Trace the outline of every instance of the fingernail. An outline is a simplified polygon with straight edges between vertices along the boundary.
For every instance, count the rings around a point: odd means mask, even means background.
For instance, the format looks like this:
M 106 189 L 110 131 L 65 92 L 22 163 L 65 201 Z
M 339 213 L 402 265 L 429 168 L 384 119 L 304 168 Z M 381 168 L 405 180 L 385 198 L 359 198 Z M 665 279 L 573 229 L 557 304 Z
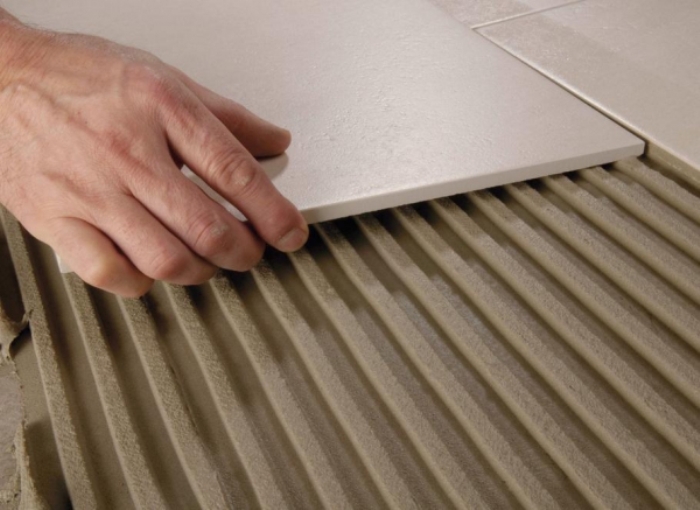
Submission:
M 304 245 L 308 237 L 308 232 L 299 228 L 293 228 L 278 241 L 277 246 L 278 249 L 285 252 L 289 252 L 297 250 Z
M 282 128 L 281 129 L 283 133 L 286 138 L 286 143 L 287 147 L 291 144 L 292 138 L 292 134 L 289 130 Z

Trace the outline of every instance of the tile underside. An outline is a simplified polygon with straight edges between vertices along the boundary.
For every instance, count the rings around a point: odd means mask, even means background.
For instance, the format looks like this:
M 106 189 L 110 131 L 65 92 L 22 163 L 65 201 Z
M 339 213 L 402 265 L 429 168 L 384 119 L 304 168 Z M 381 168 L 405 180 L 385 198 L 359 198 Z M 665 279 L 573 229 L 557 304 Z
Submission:
M 682 162 L 696 169 L 700 166 L 700 90 L 697 85 L 700 81 L 700 38 L 697 33 L 700 22 L 700 4 L 692 0 L 624 0 L 620 1 L 586 0 L 582 2 L 482 28 L 480 33 L 611 117 Z M 695 172 L 695 180 L 700 179 L 700 172 Z
M 271 252 L 252 274 L 221 274 L 208 285 L 190 288 L 159 285 L 143 300 L 121 300 L 86 287 L 73 275 L 60 275 L 50 250 L 25 236 L 11 219 L 4 218 L 27 308 L 32 310 L 32 340 L 19 342 L 13 354 L 22 379 L 42 380 L 28 400 L 29 440 L 34 476 L 51 508 L 115 508 L 285 508 L 442 508 L 487 506 L 493 508 L 699 508 L 700 450 L 700 192 L 689 184 L 671 179 L 663 166 L 648 160 L 630 159 L 616 164 L 318 225 L 307 248 L 292 257 Z
M 150 51 L 221 94 L 235 99 L 257 113 L 290 129 L 296 138 L 285 156 L 264 163 L 276 185 L 313 223 L 600 164 L 640 154 L 644 147 L 641 141 L 529 67 L 423 0 L 340 0 L 285 2 L 258 0 L 185 2 L 171 2 L 165 10 L 161 1 L 128 0 L 98 3 L 88 0 L 72 0 L 59 3 L 42 0 L 9 0 L 3 4 L 21 19 L 49 28 L 95 34 Z

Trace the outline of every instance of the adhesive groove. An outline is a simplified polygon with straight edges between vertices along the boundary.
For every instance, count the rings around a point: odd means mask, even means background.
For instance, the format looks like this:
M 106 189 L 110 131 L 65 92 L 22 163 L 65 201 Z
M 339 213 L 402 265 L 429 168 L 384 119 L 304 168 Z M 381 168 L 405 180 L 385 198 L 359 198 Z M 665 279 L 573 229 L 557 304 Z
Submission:
M 674 181 L 644 158 L 317 225 L 306 248 L 290 256 L 273 251 L 249 274 L 221 273 L 206 285 L 188 288 L 158 284 L 143 300 L 121 300 L 86 287 L 75 276 L 60 276 L 50 250 L 25 235 L 5 212 L 4 224 L 27 310 L 31 310 L 32 343 L 20 343 L 14 350 L 37 365 L 46 397 L 35 401 L 49 409 L 54 443 L 40 445 L 56 452 L 62 471 L 33 469 L 40 495 L 54 507 L 110 508 L 700 508 L 700 250 L 700 199 L 690 183 Z M 43 483 L 42 476 L 60 476 L 59 483 Z

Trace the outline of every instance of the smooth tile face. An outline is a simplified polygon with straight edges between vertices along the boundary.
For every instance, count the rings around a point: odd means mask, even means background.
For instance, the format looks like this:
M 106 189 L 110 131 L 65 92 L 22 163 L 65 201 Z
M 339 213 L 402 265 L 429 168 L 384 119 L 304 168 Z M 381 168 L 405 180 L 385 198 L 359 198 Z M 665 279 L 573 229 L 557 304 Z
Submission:
M 565 5 L 580 0 L 459 0 L 429 0 L 444 9 L 461 22 L 470 27 L 474 27 L 486 24 L 498 22 L 515 17 Z
M 587 0 L 581 3 L 487 27 L 479 31 L 484 35 L 596 106 L 690 166 L 700 169 L 700 3 L 694 0 Z
M 595 165 L 642 153 L 642 142 L 524 64 L 423 0 L 342 0 L 281 2 L 277 0 L 191 1 L 122 0 L 118 2 L 15 0 L 6 3 L 9 10 L 28 21 L 59 29 L 94 33 L 149 50 L 209 87 L 244 104 L 262 116 L 291 129 L 295 139 L 287 155 L 265 163 L 276 185 L 303 211 L 309 221 L 315 222 Z

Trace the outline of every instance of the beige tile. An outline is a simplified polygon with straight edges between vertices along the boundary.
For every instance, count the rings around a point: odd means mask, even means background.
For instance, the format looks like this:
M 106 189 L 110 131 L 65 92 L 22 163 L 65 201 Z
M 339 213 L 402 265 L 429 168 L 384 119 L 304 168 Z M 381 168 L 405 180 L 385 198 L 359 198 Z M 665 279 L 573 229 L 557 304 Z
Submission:
M 444 9 L 461 22 L 471 27 L 497 22 L 543 10 L 554 8 L 581 0 L 524 0 L 520 1 L 514 0 L 429 0 L 435 4 Z
M 170 2 L 166 10 L 161 2 L 136 0 L 102 3 L 85 0 L 68 0 L 59 4 L 42 0 L 12 0 L 6 6 L 22 18 L 48 27 L 99 34 L 146 49 L 185 70 L 198 80 L 292 130 L 296 139 L 286 157 L 268 163 L 277 185 L 312 221 L 326 220 L 603 163 L 642 152 L 642 143 L 611 121 L 423 0 L 367 0 L 278 2 L 269 0 Z
M 693 168 L 700 167 L 700 32 L 700 3 L 692 0 L 629 0 L 617 1 L 587 0 L 580 3 L 483 28 L 481 33 L 633 130 Z

